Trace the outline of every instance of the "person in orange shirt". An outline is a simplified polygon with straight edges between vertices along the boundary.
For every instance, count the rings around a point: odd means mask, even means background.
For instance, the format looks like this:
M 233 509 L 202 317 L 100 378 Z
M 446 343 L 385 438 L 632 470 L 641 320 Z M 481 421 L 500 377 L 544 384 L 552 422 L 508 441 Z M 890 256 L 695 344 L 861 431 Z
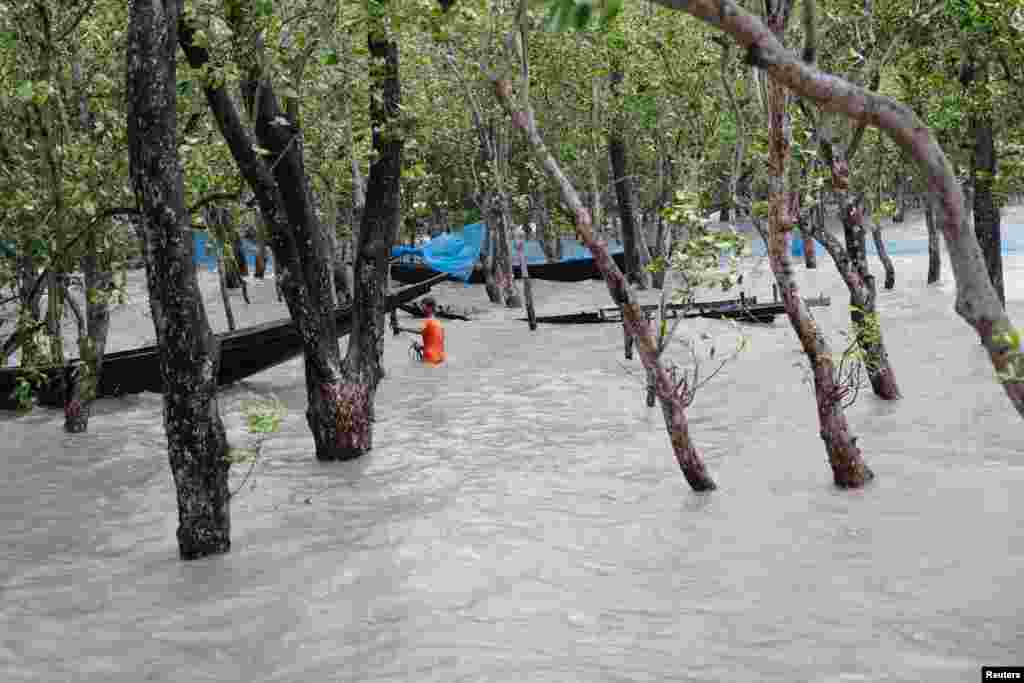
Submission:
M 421 355 L 423 362 L 437 365 L 445 361 L 447 357 L 444 347 L 444 330 L 439 320 L 434 317 L 436 302 L 433 297 L 427 296 L 420 303 L 426 319 L 422 329 L 396 327 L 396 329 L 410 333 L 422 335 L 423 345 L 416 344 L 416 348 Z

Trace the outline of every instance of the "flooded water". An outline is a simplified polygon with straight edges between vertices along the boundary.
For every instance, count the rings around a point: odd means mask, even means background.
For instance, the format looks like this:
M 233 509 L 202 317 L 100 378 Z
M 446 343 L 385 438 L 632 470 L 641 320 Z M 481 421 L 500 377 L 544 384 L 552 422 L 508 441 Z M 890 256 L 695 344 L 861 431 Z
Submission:
M 223 392 L 220 406 L 236 446 L 251 445 L 240 418 L 242 401 L 274 395 L 291 408 L 232 508 L 232 552 L 187 564 L 177 559 L 175 498 L 166 458 L 160 397 L 150 394 L 100 402 L 88 436 L 64 436 L 55 411 L 1 417 L 0 668 L 2 681 L 508 681 L 978 681 L 982 665 L 1024 663 L 1020 576 L 1024 574 L 1024 435 L 975 336 L 952 312 L 953 284 L 925 287 L 925 259 L 897 256 L 898 289 L 881 295 L 883 326 L 904 400 L 886 405 L 866 393 L 848 415 L 878 481 L 861 492 L 834 489 L 817 427 L 812 392 L 801 380 L 799 346 L 786 320 L 744 328 L 752 347 L 701 392 L 691 410 L 692 435 L 721 489 L 709 495 L 691 493 L 672 457 L 659 410 L 645 408 L 636 361 L 623 361 L 621 328 L 614 325 L 542 326 L 534 334 L 512 313 L 492 309 L 473 323 L 446 322 L 449 363 L 436 369 L 409 360 L 407 338 L 389 338 L 372 454 L 352 463 L 318 464 L 305 425 L 301 363 L 295 360 Z M 568 312 L 609 305 L 603 283 L 533 283 L 541 313 Z M 814 310 L 835 334 L 846 327 L 845 291 L 827 260 L 818 272 L 802 273 L 806 295 L 831 294 L 832 308 Z M 1009 255 L 1005 264 L 1010 317 L 1024 322 L 1024 256 Z M 720 321 L 688 321 L 679 329 L 713 336 L 723 353 L 735 341 L 736 329 Z M 434 290 L 441 303 L 486 305 L 482 290 L 451 284 Z M 764 299 L 771 286 L 763 264 L 747 278 L 747 292 Z M 140 338 L 153 335 L 139 312 Z

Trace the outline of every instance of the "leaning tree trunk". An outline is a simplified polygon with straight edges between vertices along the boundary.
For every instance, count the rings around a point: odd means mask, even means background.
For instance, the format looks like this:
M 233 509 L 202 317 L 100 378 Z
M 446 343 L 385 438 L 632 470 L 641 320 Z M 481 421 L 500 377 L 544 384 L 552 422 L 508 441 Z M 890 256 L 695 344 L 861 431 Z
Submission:
M 613 301 L 621 307 L 626 333 L 636 336 L 643 366 L 654 371 L 655 390 L 662 406 L 664 419 L 677 463 L 691 487 L 697 491 L 713 490 L 715 485 L 690 438 L 685 402 L 661 361 L 650 322 L 645 317 L 624 276 L 608 253 L 606 245 L 595 238 L 590 213 L 584 206 L 575 189 L 545 145 L 538 131 L 533 111 L 527 101 L 525 109 L 520 110 L 512 100 L 512 84 L 506 80 L 493 80 L 494 94 L 511 118 L 514 125 L 521 130 L 546 174 L 557 184 L 563 200 L 575 218 L 577 236 L 592 254 L 595 264 L 604 277 Z M 521 44 L 525 52 L 525 29 L 520 30 Z
M 307 421 L 313 435 L 317 458 L 323 460 L 342 459 L 350 455 L 340 431 L 345 424 L 341 417 L 346 407 L 332 397 L 338 394 L 341 375 L 341 362 L 335 314 L 329 284 L 329 267 L 326 240 L 317 217 L 303 164 L 302 137 L 294 121 L 289 121 L 280 107 L 272 86 L 259 70 L 258 63 L 243 62 L 244 78 L 242 84 L 243 98 L 256 124 L 256 141 L 250 136 L 225 88 L 212 82 L 204 87 L 207 101 L 240 171 L 252 189 L 269 230 L 275 265 L 275 283 L 284 299 L 302 340 L 307 373 Z M 193 27 L 186 24 L 181 37 L 183 49 L 195 69 L 209 63 L 209 52 L 193 43 Z M 254 34 L 245 13 L 232 10 L 227 17 L 237 36 Z M 275 161 L 270 169 L 253 148 L 257 145 L 267 150 Z M 250 59 L 258 52 L 258 41 L 240 55 Z
M 988 272 L 989 277 L 1001 304 L 1005 307 L 1005 293 L 1001 250 L 1000 211 L 996 203 L 993 189 L 997 167 L 997 155 L 994 138 L 993 122 L 990 116 L 980 116 L 973 119 L 974 155 L 972 167 L 973 205 L 975 232 Z
M 899 391 L 884 343 L 876 305 L 877 298 L 876 281 L 868 268 L 863 220 L 863 211 L 856 200 L 851 200 L 846 190 L 847 177 L 845 173 L 833 174 L 833 184 L 839 191 L 842 224 L 844 228 L 845 248 L 829 231 L 815 230 L 814 237 L 823 244 L 833 261 L 849 292 L 851 325 L 864 358 L 864 363 L 875 395 L 885 400 L 894 400 L 900 397 Z M 832 168 L 846 170 L 846 162 L 842 161 Z
M 283 115 L 274 93 L 267 82 L 260 82 L 257 111 L 256 134 L 261 143 L 277 160 L 272 171 L 288 223 L 286 230 L 276 230 L 272 241 L 275 263 L 284 263 L 286 270 L 299 269 L 282 278 L 281 287 L 292 317 L 298 323 L 303 338 L 307 385 L 307 421 L 314 439 L 317 460 L 334 460 L 352 457 L 342 434 L 346 423 L 339 417 L 346 408 L 334 398 L 342 373 L 338 334 L 330 282 L 330 258 L 325 232 L 317 217 L 303 163 L 302 147 L 298 132 L 278 124 Z
M 821 436 L 824 441 L 835 484 L 843 488 L 860 487 L 873 478 L 873 473 L 863 460 L 855 438 L 851 435 L 842 404 L 844 389 L 837 384 L 833 360 L 828 343 L 801 296 L 794 276 L 786 236 L 795 221 L 790 204 L 791 200 L 786 187 L 786 165 L 790 147 L 790 129 L 787 110 L 788 96 L 785 86 L 774 78 L 767 78 L 769 155 L 769 224 L 766 238 L 770 265 L 775 276 L 788 317 L 801 343 L 812 370 Z M 781 15 L 773 15 L 768 19 L 772 32 L 780 39 L 785 27 Z
M 882 227 L 879 221 L 873 219 L 872 224 L 872 236 L 879 258 L 882 262 L 885 273 L 884 290 L 890 290 L 894 289 L 895 283 L 895 271 L 893 262 L 887 251 L 886 245 L 882 233 Z
M 928 246 L 929 264 L 928 268 L 927 283 L 932 284 L 938 282 L 941 276 L 940 236 L 936 226 L 932 197 L 930 193 L 925 198 L 925 217 L 928 236 Z
M 867 262 L 862 209 L 854 204 L 844 202 L 842 220 L 847 253 L 851 261 L 839 268 L 850 293 L 850 318 L 860 347 L 864 353 L 864 363 L 875 395 L 885 400 L 897 400 L 900 396 L 884 343 L 876 306 L 877 290 L 875 278 L 870 272 Z
M 142 218 L 147 282 L 159 353 L 164 402 L 164 421 L 168 442 L 168 456 L 177 492 L 179 523 L 177 534 L 180 558 L 189 560 L 230 550 L 229 479 L 228 443 L 217 405 L 218 342 L 210 329 L 197 280 L 177 148 L 176 125 L 176 58 L 178 31 L 178 3 L 133 2 L 129 4 L 127 47 L 127 114 L 131 180 Z

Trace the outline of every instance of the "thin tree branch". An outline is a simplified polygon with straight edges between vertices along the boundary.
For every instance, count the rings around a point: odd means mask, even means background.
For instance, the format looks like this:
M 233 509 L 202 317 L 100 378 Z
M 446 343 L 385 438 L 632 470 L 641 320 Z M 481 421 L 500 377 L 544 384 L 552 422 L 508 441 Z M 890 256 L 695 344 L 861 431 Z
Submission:
M 187 209 L 188 214 L 194 214 L 206 206 L 217 202 L 230 200 L 241 201 L 241 190 L 231 193 L 224 192 L 220 193 L 214 193 L 200 199 L 197 203 Z
M 92 8 L 95 0 L 88 0 L 76 16 L 71 20 L 67 26 L 57 31 L 57 36 L 55 39 L 55 43 L 61 42 L 71 34 L 75 30 L 82 20 Z

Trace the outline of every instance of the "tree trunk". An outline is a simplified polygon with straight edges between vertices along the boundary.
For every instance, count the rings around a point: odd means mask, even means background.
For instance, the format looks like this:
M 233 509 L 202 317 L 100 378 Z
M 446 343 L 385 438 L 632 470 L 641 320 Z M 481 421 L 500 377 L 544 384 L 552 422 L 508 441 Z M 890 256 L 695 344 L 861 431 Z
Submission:
M 388 283 L 388 262 L 398 231 L 401 207 L 400 183 L 404 139 L 397 131 L 397 120 L 400 115 L 401 97 L 399 74 L 399 53 L 397 43 L 371 27 L 368 41 L 370 57 L 381 65 L 371 68 L 370 118 L 373 130 L 373 147 L 376 154 L 370 170 L 365 209 L 360 227 L 355 269 L 355 293 L 352 324 L 347 355 L 342 367 L 343 378 L 340 384 L 328 388 L 335 393 L 329 397 L 336 406 L 338 456 L 344 459 L 358 457 L 372 448 L 373 405 L 378 384 L 383 375 L 383 340 L 387 331 L 384 304 Z
M 850 312 L 851 322 L 864 356 L 864 362 L 875 395 L 885 400 L 897 400 L 900 395 L 886 351 L 876 308 L 877 295 L 876 282 L 868 267 L 867 262 L 862 208 L 853 203 L 842 202 L 843 214 L 842 218 L 846 248 L 850 263 L 839 268 L 850 293 Z
M 217 266 L 218 272 L 219 287 L 228 327 L 228 330 L 233 332 L 236 328 L 235 320 L 230 300 L 226 263 L 223 252 L 218 250 Z
M 552 232 L 550 214 L 544 193 L 536 190 L 530 194 L 531 212 L 532 220 L 536 226 L 536 236 L 542 248 L 545 257 L 548 262 L 557 262 L 561 259 L 560 236 Z
M 275 263 L 285 263 L 285 270 L 299 269 L 281 280 L 282 290 L 293 319 L 305 321 L 303 332 L 307 386 L 307 421 L 314 438 L 316 456 L 320 461 L 351 458 L 341 433 L 344 423 L 337 417 L 343 409 L 340 402 L 333 400 L 342 372 L 337 328 L 330 282 L 330 256 L 324 230 L 317 217 L 303 162 L 302 147 L 298 132 L 277 123 L 283 116 L 269 82 L 260 82 L 256 123 L 256 136 L 277 161 L 272 171 L 292 234 L 275 234 Z M 283 255 L 293 250 L 295 255 L 292 260 Z
M 532 293 L 532 284 L 530 279 L 524 239 L 520 239 L 518 243 L 519 259 L 524 290 L 528 324 L 531 331 L 535 331 L 537 327 L 536 317 Z
M 59 366 L 64 364 L 62 321 L 64 304 L 63 297 L 63 283 L 67 275 L 54 269 L 53 265 L 47 276 L 47 304 L 46 327 L 49 344 L 49 351 L 47 359 L 50 364 Z
M 249 271 L 246 256 L 243 249 L 242 238 L 239 236 L 232 244 L 236 267 L 238 275 L 242 278 L 249 276 Z
M 672 238 L 673 232 L 672 227 L 661 214 L 660 208 L 656 208 L 654 213 L 657 224 L 656 239 L 656 256 L 660 258 L 664 259 L 663 268 L 652 276 L 652 285 L 660 290 L 665 286 L 668 270 L 668 262 L 671 257 L 673 247 Z
M 109 328 L 109 304 L 107 298 L 112 287 L 112 273 L 100 269 L 94 232 L 88 238 L 87 251 L 82 260 L 86 301 L 87 334 L 78 339 L 80 363 L 74 369 L 69 381 L 69 394 L 65 403 L 65 431 L 69 433 L 82 433 L 87 431 L 92 405 L 96 397 L 102 374 L 102 368 Z
M 493 225 L 495 229 L 492 234 L 493 240 L 493 256 L 496 285 L 500 288 L 502 297 L 506 306 L 510 308 L 522 308 L 523 304 L 515 284 L 510 242 L 509 235 L 511 228 L 511 221 L 510 210 L 507 196 L 502 192 L 496 192 L 489 203 L 490 213 L 489 226 Z
M 328 247 L 331 257 L 332 281 L 337 304 L 344 305 L 350 302 L 351 294 L 346 269 L 346 255 L 338 236 L 338 224 L 331 228 L 327 228 L 326 233 Z M 338 218 L 342 216 L 342 212 L 338 212 Z
M 873 473 L 863 460 L 855 438 L 851 435 L 842 404 L 842 392 L 835 379 L 833 359 L 827 342 L 802 298 L 794 278 L 786 234 L 793 226 L 793 218 L 790 214 L 785 169 L 790 147 L 788 115 L 788 95 L 785 86 L 774 78 L 769 78 L 767 86 L 769 154 L 769 224 L 766 238 L 770 265 L 775 276 L 788 317 L 800 341 L 812 369 L 821 434 L 836 485 L 845 488 L 860 487 L 873 478 Z M 785 28 L 782 16 L 774 13 L 769 19 L 769 26 L 779 40 Z
M 885 272 L 884 289 L 888 291 L 894 289 L 895 281 L 895 274 L 894 265 L 891 258 L 888 253 L 883 237 L 881 224 L 877 221 L 872 221 L 872 235 L 874 243 Z
M 1001 303 L 986 269 L 976 237 L 966 218 L 962 189 L 958 185 L 952 166 L 930 130 L 909 106 L 852 84 L 841 78 L 824 73 L 803 62 L 766 29 L 761 20 L 730 0 L 691 0 L 674 8 L 670 0 L 654 0 L 659 4 L 684 11 L 729 34 L 736 42 L 748 47 L 747 60 L 781 82 L 795 93 L 861 124 L 875 126 L 892 139 L 921 169 L 927 186 L 939 196 L 936 225 L 944 237 L 957 287 L 956 312 L 978 335 L 987 352 L 996 377 L 1011 404 L 1020 416 L 1024 417 L 1024 358 L 1019 335 Z
M 504 304 L 503 292 L 497 276 L 496 260 L 495 256 L 497 239 L 495 235 L 499 221 L 495 219 L 492 201 L 488 200 L 486 212 L 488 216 L 483 248 L 483 272 L 485 284 L 485 290 L 491 303 L 498 304 Z
M 660 360 L 650 322 L 646 319 L 625 278 L 609 254 L 606 245 L 594 237 L 592 219 L 575 189 L 545 145 L 537 128 L 532 108 L 517 110 L 511 100 L 512 87 L 508 81 L 493 81 L 495 95 L 507 112 L 511 113 L 513 124 L 522 131 L 546 173 L 558 186 L 563 200 L 575 218 L 577 235 L 593 256 L 595 264 L 603 276 L 613 300 L 623 311 L 625 332 L 636 337 L 643 366 L 655 372 L 655 390 L 662 405 L 664 419 L 677 463 L 691 487 L 697 491 L 711 491 L 716 487 L 690 438 L 685 403 Z
M 813 235 L 813 230 L 809 231 L 801 230 L 801 234 L 804 235 L 804 254 L 805 268 L 811 270 L 817 268 L 816 245 Z M 811 214 L 808 219 L 811 221 L 816 221 L 815 226 L 824 232 L 825 228 L 825 214 L 824 203 L 819 200 L 818 205 L 811 209 Z
M 939 281 L 941 273 L 940 236 L 936 226 L 933 204 L 932 195 L 928 194 L 925 199 L 925 216 L 928 235 L 928 245 L 929 263 L 927 279 L 927 284 L 932 284 Z
M 262 234 L 258 234 L 256 241 L 256 251 L 254 269 L 254 277 L 259 280 L 264 280 L 266 271 L 266 242 Z
M 178 3 L 131 2 L 129 8 L 127 47 L 127 114 L 131 180 L 142 216 L 147 282 L 160 359 L 161 376 L 164 389 L 164 420 L 168 443 L 168 456 L 177 492 L 179 523 L 177 534 L 180 558 L 189 560 L 230 550 L 230 527 L 228 475 L 228 442 L 219 414 L 216 392 L 219 345 L 209 326 L 197 280 L 177 149 L 176 126 L 176 52 L 178 32 Z
M 243 64 L 243 97 L 256 122 L 256 141 L 250 137 L 225 89 L 212 83 L 204 88 L 207 100 L 241 173 L 254 192 L 264 220 L 269 229 L 275 265 L 275 281 L 302 338 L 307 372 L 307 417 L 314 439 L 317 459 L 330 460 L 351 456 L 338 432 L 346 424 L 338 417 L 345 408 L 331 398 L 339 393 L 341 373 L 341 356 L 338 344 L 337 328 L 329 282 L 329 265 L 325 236 L 317 217 L 303 163 L 301 136 L 295 124 L 285 118 L 269 81 L 263 77 L 256 64 Z M 182 33 L 182 46 L 193 67 L 200 68 L 210 60 L 207 50 L 192 43 L 192 26 L 186 26 Z M 229 12 L 228 20 L 237 35 L 253 34 L 244 13 Z M 253 148 L 257 144 L 269 151 L 275 162 L 271 170 Z
M 893 223 L 903 223 L 905 219 L 906 205 L 907 200 L 906 191 L 907 180 L 902 172 L 897 174 L 895 193 L 895 198 L 896 210 L 893 216 Z
M 617 120 L 611 127 L 609 133 L 609 154 L 618 203 L 627 280 L 642 290 L 650 288 L 649 274 L 642 266 L 633 202 L 633 186 L 631 178 L 628 174 L 628 166 L 625 139 L 625 118 L 617 115 Z M 612 96 L 618 98 L 624 75 L 621 68 L 613 68 L 610 77 Z
M 993 190 L 997 169 L 997 153 L 995 147 L 993 122 L 990 116 L 980 116 L 972 119 L 972 124 L 974 139 L 974 152 L 972 168 L 973 208 L 976 235 L 987 269 L 989 277 L 1001 304 L 1005 309 L 1005 293 L 1001 250 L 1000 211 L 997 205 Z

